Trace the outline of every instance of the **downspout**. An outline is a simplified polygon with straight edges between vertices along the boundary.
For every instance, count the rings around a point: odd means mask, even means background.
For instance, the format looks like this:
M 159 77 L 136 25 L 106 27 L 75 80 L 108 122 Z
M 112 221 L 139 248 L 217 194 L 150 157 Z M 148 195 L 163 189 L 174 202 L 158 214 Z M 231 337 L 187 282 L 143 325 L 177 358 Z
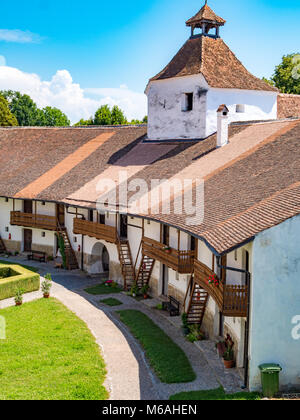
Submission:
M 83 272 L 84 268 L 84 235 L 80 235 L 82 236 L 81 245 L 81 269 Z M 68 213 L 66 214 L 75 215 L 77 217 L 79 216 L 83 219 L 81 220 L 85 220 L 85 215 L 82 213 L 78 213 L 77 209 L 75 213 L 70 211 L 69 210 L 69 206 L 67 206 L 66 212 Z
M 248 388 L 249 372 L 248 373 L 249 367 L 249 338 L 250 330 L 249 326 L 250 318 L 250 295 L 251 289 L 250 291 L 251 281 L 251 273 L 246 270 L 221 265 L 220 262 L 221 257 L 219 255 L 217 258 L 217 264 L 218 268 L 230 271 L 232 271 L 246 274 L 246 286 L 248 286 L 247 309 L 247 318 L 245 330 L 245 341 L 244 345 L 245 349 L 244 348 L 245 360 L 245 365 L 244 386 L 246 388 Z

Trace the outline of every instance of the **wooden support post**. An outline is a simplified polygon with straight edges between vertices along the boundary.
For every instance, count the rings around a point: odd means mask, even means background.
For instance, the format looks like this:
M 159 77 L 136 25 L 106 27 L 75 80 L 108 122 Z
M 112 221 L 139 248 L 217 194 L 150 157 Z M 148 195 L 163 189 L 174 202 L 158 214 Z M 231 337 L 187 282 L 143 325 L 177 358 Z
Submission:
M 33 202 L 35 203 L 34 216 L 34 224 L 36 227 L 36 222 L 37 208 L 37 201 Z

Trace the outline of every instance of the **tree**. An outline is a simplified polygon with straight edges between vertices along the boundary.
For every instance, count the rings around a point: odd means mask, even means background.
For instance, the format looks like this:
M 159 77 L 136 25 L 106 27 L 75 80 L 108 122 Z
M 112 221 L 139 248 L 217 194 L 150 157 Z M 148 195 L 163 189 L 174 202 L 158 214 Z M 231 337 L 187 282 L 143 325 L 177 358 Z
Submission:
M 7 100 L 2 96 L 0 96 L 0 126 L 4 127 L 7 126 L 17 126 L 18 124 L 18 122 L 14 115 L 11 113 Z
M 122 110 L 117 106 L 115 106 L 112 108 L 111 115 L 111 124 L 114 125 L 123 125 L 127 123 L 127 121 Z
M 27 95 L 23 95 L 19 92 L 15 92 L 10 90 L 6 91 L 1 91 L 0 93 L 8 102 L 10 110 L 17 120 L 20 126 L 35 126 L 37 123 L 40 115 L 37 106 L 31 98 Z
M 94 125 L 112 125 L 112 116 L 111 111 L 108 105 L 103 105 L 96 111 L 94 119 Z
M 272 76 L 271 81 L 282 93 L 291 94 L 300 94 L 300 54 L 291 54 L 289 55 L 283 56 L 282 61 L 275 69 L 274 75 Z
M 148 118 L 146 115 L 141 122 L 141 120 L 134 119 L 130 121 L 132 122 L 129 124 L 136 125 L 147 124 L 148 122 Z
M 66 115 L 60 110 L 56 108 L 53 108 L 48 106 L 39 111 L 39 120 L 37 121 L 37 125 L 42 126 L 53 127 L 66 126 L 70 126 L 70 122 Z
M 88 120 L 81 119 L 80 121 L 73 125 L 76 127 L 77 126 L 92 126 L 94 123 L 93 117 L 89 117 L 91 118 Z

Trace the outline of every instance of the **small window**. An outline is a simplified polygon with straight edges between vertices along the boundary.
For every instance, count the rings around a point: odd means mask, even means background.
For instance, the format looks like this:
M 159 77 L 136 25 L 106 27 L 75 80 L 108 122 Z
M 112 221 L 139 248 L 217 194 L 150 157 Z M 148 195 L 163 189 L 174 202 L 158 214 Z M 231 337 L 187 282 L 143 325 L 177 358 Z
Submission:
M 92 216 L 94 216 L 93 211 L 94 210 L 89 210 L 88 216 L 88 220 L 91 222 L 93 222 L 94 217 Z
M 186 111 L 192 111 L 193 109 L 193 93 L 187 93 L 185 94 L 184 94 L 182 111 L 188 112 Z
M 236 105 L 236 113 L 245 113 L 245 105 L 241 104 L 237 104 L 239 105 Z

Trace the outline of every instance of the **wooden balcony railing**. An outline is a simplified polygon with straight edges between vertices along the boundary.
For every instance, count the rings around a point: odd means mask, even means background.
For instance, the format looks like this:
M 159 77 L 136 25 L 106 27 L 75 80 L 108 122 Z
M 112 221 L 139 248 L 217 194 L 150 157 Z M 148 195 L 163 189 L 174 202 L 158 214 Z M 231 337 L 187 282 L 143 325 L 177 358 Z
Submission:
M 208 282 L 210 276 L 216 274 L 206 266 L 197 260 L 195 260 L 194 265 L 195 281 L 214 299 L 224 316 L 235 317 L 247 317 L 248 295 L 248 286 L 230 285 L 223 285 L 219 280 L 219 286 L 216 286 Z
M 38 214 L 27 213 L 23 213 L 19 211 L 13 211 L 10 215 L 10 224 L 18 226 L 36 228 L 45 230 L 56 231 L 57 229 L 57 219 L 55 216 L 51 216 Z
M 142 243 L 142 254 L 159 261 L 165 265 L 181 274 L 185 274 L 192 273 L 193 269 L 195 251 L 179 251 L 175 249 L 171 248 L 169 252 L 164 249 L 165 245 L 157 241 L 144 237 Z
M 92 222 L 84 220 L 78 218 L 74 218 L 73 230 L 74 234 L 78 234 L 85 235 L 98 239 L 107 241 L 107 242 L 116 244 L 118 241 L 117 229 L 114 227 L 102 224 Z

